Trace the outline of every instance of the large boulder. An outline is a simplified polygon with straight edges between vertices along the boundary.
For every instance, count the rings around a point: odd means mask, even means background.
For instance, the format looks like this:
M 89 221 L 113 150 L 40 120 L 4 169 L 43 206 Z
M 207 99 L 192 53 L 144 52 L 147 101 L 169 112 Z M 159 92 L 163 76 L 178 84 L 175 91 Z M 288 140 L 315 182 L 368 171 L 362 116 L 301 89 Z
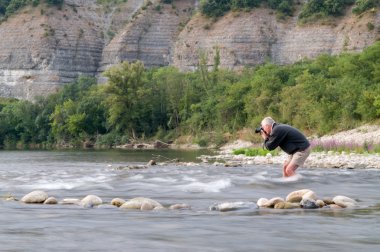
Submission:
M 51 197 L 47 198 L 44 202 L 44 204 L 58 204 L 58 202 L 56 198 L 54 197 Z
M 287 195 L 286 200 L 288 202 L 295 203 L 299 203 L 302 199 L 303 196 L 307 193 L 311 192 L 311 190 L 307 189 L 303 189 L 301 190 L 293 191 Z
M 113 205 L 119 207 L 125 203 L 126 201 L 124 199 L 118 198 L 114 198 L 113 200 L 112 198 L 111 205 Z
M 264 207 L 268 204 L 269 200 L 266 198 L 261 198 L 257 201 L 257 205 L 260 207 Z
M 27 203 L 34 203 L 38 204 L 40 203 L 44 203 L 47 198 L 48 198 L 48 194 L 46 192 L 38 190 L 31 192 L 23 197 L 21 200 L 22 202 Z
M 95 195 L 89 195 L 87 196 L 81 200 L 80 204 L 84 207 L 88 207 L 89 208 L 99 205 L 101 205 L 103 202 L 101 198 Z
M 142 197 L 138 197 L 129 200 L 120 206 L 120 208 L 125 209 L 129 209 L 148 210 L 154 210 L 152 209 L 163 207 L 160 203 L 154 200 L 147 198 Z
M 348 208 L 356 207 L 358 206 L 358 202 L 353 199 L 352 199 L 348 197 L 339 195 L 334 197 L 333 200 L 335 204 L 341 206 L 339 207 Z

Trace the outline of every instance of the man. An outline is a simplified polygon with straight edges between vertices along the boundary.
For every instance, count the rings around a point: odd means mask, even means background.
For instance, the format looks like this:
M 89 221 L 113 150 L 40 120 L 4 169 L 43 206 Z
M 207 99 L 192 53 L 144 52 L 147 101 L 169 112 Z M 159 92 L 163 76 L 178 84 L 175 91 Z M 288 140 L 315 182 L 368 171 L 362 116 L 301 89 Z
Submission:
M 297 129 L 291 126 L 284 124 L 279 124 L 274 121 L 271 117 L 267 117 L 262 120 L 261 125 L 261 135 L 264 140 L 264 147 L 269 150 L 273 150 L 279 146 L 285 153 L 289 154 L 289 158 L 284 162 L 283 169 L 283 176 L 287 177 L 295 175 L 295 172 L 297 168 L 303 165 L 310 153 L 310 143 L 302 133 Z

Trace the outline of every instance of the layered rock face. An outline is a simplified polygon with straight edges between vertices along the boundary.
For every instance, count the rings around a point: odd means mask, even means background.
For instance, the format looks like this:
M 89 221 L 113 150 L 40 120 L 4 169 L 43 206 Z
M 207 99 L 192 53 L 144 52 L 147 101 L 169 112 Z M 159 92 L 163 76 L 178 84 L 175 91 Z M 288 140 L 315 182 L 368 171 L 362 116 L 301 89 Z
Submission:
M 181 29 L 183 28 L 193 12 L 196 1 L 192 0 L 186 1 L 175 1 L 175 5 L 161 4 L 160 1 L 151 1 L 151 4 L 146 4 L 139 12 L 135 13 L 134 17 L 126 27 L 105 47 L 101 64 L 99 71 L 101 72 L 113 65 L 125 61 L 131 61 L 140 60 L 144 62 L 145 66 L 149 67 L 166 66 L 170 64 L 172 56 L 174 42 L 175 42 Z
M 206 18 L 196 13 L 198 0 L 174 0 L 172 4 L 164 4 L 159 0 L 129 0 L 125 3 L 112 6 L 99 5 L 96 0 L 66 0 L 61 8 L 42 5 L 34 8 L 27 7 L 0 24 L 0 97 L 13 97 L 32 100 L 37 95 L 46 95 L 57 90 L 62 85 L 72 81 L 79 75 L 97 76 L 101 83 L 101 73 L 108 68 L 123 61 L 142 60 L 146 66 L 151 67 L 172 65 L 187 72 L 196 69 L 201 54 L 208 55 L 210 67 L 213 63 L 213 57 L 216 46 L 220 52 L 221 66 L 237 70 L 246 66 L 253 66 L 268 61 L 280 64 L 292 63 L 306 57 L 313 58 L 322 53 L 337 54 L 343 51 L 360 51 L 380 38 L 380 11 L 369 12 L 359 17 L 352 15 L 351 10 L 347 10 L 347 15 L 334 21 L 334 25 L 297 25 L 297 16 L 281 22 L 277 21 L 274 11 L 267 9 L 257 9 L 250 12 L 231 12 L 215 21 Z M 370 30 L 367 26 L 369 22 L 376 28 Z
M 380 38 L 378 29 L 369 30 L 366 24 L 371 23 L 378 27 L 380 23 L 380 13 L 368 13 L 361 17 L 357 17 L 352 14 L 350 9 L 347 15 L 335 21 L 334 25 L 307 25 L 301 26 L 297 25 L 297 16 L 283 22 L 278 22 L 272 10 L 266 9 L 257 9 L 250 12 L 230 13 L 214 23 L 200 15 L 193 18 L 179 36 L 174 49 L 173 58 L 173 64 L 184 70 L 192 70 L 197 66 L 200 51 L 209 55 L 209 64 L 212 64 L 216 46 L 219 50 L 221 59 L 221 66 L 232 69 L 239 69 L 245 66 L 250 66 L 260 64 L 267 60 L 277 64 L 287 64 L 296 62 L 304 58 L 313 58 L 323 53 L 330 54 L 337 54 L 343 51 L 359 51 Z
M 0 25 L 0 33 L 2 37 L 0 41 L 0 97 L 13 97 L 32 100 L 37 95 L 44 95 L 54 92 L 65 83 L 71 82 L 80 75 L 95 75 L 99 66 L 105 42 L 109 39 L 108 32 L 112 29 L 117 29 L 120 23 L 124 23 L 128 19 L 129 15 L 119 15 L 124 11 L 131 13 L 141 6 L 141 1 L 129 0 L 127 4 L 120 6 L 118 11 L 97 5 L 95 0 L 84 1 L 80 0 L 66 0 L 64 5 L 60 8 L 43 5 L 35 8 L 27 7 L 11 17 Z

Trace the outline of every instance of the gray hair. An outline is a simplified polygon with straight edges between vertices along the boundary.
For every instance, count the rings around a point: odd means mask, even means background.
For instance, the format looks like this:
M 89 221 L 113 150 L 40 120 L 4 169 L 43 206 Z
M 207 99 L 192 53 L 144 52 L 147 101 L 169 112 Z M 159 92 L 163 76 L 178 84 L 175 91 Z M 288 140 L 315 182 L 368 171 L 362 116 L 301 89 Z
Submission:
M 272 125 L 276 122 L 270 117 L 266 117 L 262 120 L 261 124 L 262 126 L 267 125 Z

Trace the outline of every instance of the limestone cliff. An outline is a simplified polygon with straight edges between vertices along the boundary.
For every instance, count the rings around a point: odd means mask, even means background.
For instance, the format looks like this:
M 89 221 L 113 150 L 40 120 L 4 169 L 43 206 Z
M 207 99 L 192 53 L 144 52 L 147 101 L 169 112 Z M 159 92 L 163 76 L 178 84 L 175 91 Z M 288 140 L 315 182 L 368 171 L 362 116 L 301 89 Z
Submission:
M 238 69 L 247 65 L 252 66 L 268 61 L 280 64 L 292 63 L 306 57 L 312 58 L 322 53 L 337 54 L 343 51 L 359 51 L 380 39 L 380 12 L 375 10 L 358 17 L 347 10 L 347 14 L 328 25 L 297 25 L 297 15 L 282 22 L 277 21 L 274 12 L 268 9 L 258 9 L 248 12 L 233 12 L 215 21 L 205 18 L 196 12 L 198 0 L 176 0 L 171 4 L 163 4 L 158 0 L 129 0 L 125 3 L 109 7 L 97 4 L 97 0 L 66 0 L 61 8 L 45 6 L 29 7 L 23 9 L 0 24 L 0 96 L 30 99 L 37 95 L 45 95 L 54 91 L 63 84 L 73 81 L 79 75 L 101 76 L 102 71 L 113 65 L 125 61 L 142 60 L 147 67 L 173 65 L 185 71 L 196 69 L 200 52 L 208 53 L 211 65 L 215 46 L 219 48 L 222 68 Z M 367 26 L 369 22 L 376 28 L 370 30 Z

